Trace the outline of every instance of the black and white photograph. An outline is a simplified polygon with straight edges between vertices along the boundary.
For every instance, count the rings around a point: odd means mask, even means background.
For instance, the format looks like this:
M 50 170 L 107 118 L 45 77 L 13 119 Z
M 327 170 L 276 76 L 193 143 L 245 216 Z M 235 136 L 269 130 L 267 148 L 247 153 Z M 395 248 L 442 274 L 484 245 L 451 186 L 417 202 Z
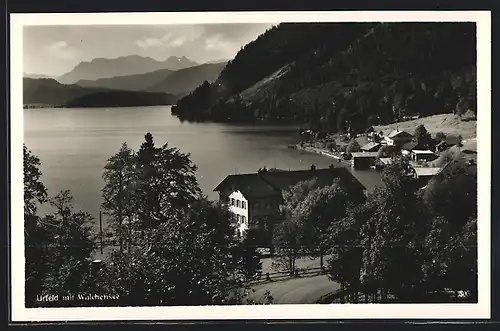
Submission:
M 401 13 L 366 12 L 364 16 L 335 13 L 309 14 L 263 13 L 259 16 L 242 13 L 215 13 L 182 13 L 98 14 L 18 15 L 11 20 L 12 64 L 12 269 L 14 312 L 32 319 L 140 319 L 143 315 L 174 319 L 227 318 L 335 318 L 373 316 L 456 316 L 461 318 L 489 316 L 490 264 L 489 254 L 490 108 L 490 20 L 488 12 L 463 12 L 439 18 L 439 12 Z M 82 313 L 91 307 L 98 316 Z

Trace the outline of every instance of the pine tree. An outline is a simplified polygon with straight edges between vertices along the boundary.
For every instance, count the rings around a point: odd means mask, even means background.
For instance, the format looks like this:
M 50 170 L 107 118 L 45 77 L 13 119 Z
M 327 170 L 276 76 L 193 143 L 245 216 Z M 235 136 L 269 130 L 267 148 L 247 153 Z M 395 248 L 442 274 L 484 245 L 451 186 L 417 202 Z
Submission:
M 120 251 L 123 251 L 125 243 L 127 244 L 127 249 L 130 250 L 132 246 L 133 232 L 134 222 L 136 218 L 135 203 L 135 186 L 137 182 L 135 167 L 135 154 L 124 142 L 118 153 L 108 159 L 107 163 L 104 168 L 103 177 L 105 185 L 102 191 L 103 201 L 101 205 L 105 214 L 109 216 L 108 222 L 110 222 L 115 236 L 118 238 Z

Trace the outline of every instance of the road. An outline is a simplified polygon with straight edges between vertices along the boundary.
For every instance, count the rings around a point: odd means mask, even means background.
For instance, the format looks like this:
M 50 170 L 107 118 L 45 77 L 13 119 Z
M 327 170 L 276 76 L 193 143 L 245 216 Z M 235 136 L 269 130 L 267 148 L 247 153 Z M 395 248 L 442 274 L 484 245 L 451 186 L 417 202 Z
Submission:
M 297 278 L 286 280 L 267 283 L 254 286 L 253 289 L 256 291 L 248 295 L 248 299 L 260 302 L 264 299 L 264 295 L 267 290 L 269 290 L 273 299 L 273 304 L 315 304 L 323 296 L 340 288 L 340 285 L 328 279 L 327 275 L 320 275 L 320 276 Z

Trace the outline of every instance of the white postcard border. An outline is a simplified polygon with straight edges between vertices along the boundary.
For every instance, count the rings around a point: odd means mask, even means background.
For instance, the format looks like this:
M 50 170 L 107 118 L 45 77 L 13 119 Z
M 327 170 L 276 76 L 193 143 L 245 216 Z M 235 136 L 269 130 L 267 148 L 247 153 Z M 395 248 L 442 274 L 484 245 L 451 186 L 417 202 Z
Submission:
M 32 14 L 11 14 L 10 52 L 11 70 L 11 123 L 11 256 L 11 309 L 13 322 L 37 321 L 172 320 L 248 319 L 280 320 L 285 319 L 347 319 L 360 318 L 377 319 L 381 318 L 410 319 L 455 319 L 490 318 L 491 262 L 490 226 L 491 148 L 491 16 L 489 11 L 352 11 L 348 12 L 214 12 L 192 13 L 124 13 Z M 24 308 L 24 271 L 23 170 L 22 146 L 23 140 L 22 84 L 23 26 L 32 25 L 140 25 L 229 23 L 317 22 L 477 22 L 477 75 L 478 111 L 477 132 L 478 156 L 478 304 L 360 304 L 306 305 L 163 307 L 46 308 Z

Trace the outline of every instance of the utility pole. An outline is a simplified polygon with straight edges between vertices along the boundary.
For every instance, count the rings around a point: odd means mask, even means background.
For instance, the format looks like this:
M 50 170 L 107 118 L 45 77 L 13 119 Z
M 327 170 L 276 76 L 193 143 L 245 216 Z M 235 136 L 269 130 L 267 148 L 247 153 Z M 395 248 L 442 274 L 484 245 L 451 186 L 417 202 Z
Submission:
M 99 222 L 100 228 L 100 251 L 102 255 L 103 253 L 103 237 L 102 220 L 102 211 L 100 210 Z

